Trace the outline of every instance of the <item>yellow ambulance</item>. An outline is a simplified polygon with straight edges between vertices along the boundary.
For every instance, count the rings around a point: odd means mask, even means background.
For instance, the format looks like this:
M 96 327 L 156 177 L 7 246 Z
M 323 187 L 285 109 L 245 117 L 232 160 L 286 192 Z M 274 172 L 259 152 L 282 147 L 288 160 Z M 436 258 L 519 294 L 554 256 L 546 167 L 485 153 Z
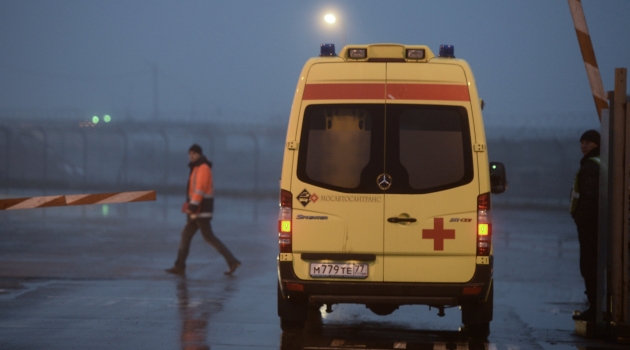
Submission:
M 427 46 L 392 44 L 346 45 L 337 56 L 333 44 L 323 44 L 320 56 L 307 61 L 300 75 L 289 118 L 280 185 L 278 280 L 278 312 L 283 330 L 302 328 L 310 313 L 317 315 L 323 305 L 330 312 L 333 305 L 343 303 L 363 304 L 377 315 L 388 315 L 401 305 L 422 304 L 437 308 L 442 316 L 445 308 L 461 306 L 463 325 L 470 331 L 488 336 L 493 309 L 491 193 L 499 193 L 505 190 L 505 175 L 502 163 L 489 164 L 482 115 L 482 106 L 471 69 L 465 61 L 455 58 L 453 46 L 443 45 L 437 58 Z M 491 187 L 491 166 L 496 174 Z

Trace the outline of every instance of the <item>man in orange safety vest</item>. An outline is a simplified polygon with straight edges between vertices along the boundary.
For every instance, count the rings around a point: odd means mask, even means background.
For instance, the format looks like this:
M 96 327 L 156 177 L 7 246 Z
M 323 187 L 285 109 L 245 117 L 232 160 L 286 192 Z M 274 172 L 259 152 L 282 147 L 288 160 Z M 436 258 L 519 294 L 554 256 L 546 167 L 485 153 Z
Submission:
M 187 216 L 187 222 L 181 234 L 181 238 L 177 258 L 173 267 L 165 270 L 167 272 L 179 275 L 185 275 L 186 261 L 189 251 L 191 241 L 195 233 L 200 230 L 205 240 L 215 248 L 225 259 L 228 265 L 228 269 L 224 274 L 231 275 L 241 264 L 224 244 L 213 234 L 210 223 L 212 218 L 214 201 L 213 191 L 212 165 L 202 153 L 202 149 L 198 144 L 194 144 L 189 148 L 190 172 L 187 189 L 187 200 L 182 210 Z

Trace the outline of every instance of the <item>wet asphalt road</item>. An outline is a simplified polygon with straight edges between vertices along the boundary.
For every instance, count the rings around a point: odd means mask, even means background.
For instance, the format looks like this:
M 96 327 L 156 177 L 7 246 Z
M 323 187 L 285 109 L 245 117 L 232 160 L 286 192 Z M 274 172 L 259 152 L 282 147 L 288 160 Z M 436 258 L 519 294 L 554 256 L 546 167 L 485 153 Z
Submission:
M 254 201 L 230 198 L 217 198 L 213 230 L 244 264 L 232 277 L 223 274 L 227 266 L 220 256 L 197 235 L 193 240 L 185 279 L 162 271 L 173 263 L 184 219 L 179 212 L 179 198 L 158 196 L 158 202 L 75 208 L 58 208 L 0 212 L 0 349 L 384 349 L 623 349 L 629 347 L 598 339 L 585 339 L 575 335 L 571 312 L 584 307 L 583 287 L 578 268 L 578 245 L 574 225 L 565 211 L 494 208 L 495 252 L 495 306 L 490 338 L 486 344 L 468 344 L 460 328 L 460 310 L 446 309 L 446 317 L 437 317 L 437 310 L 422 306 L 405 306 L 388 316 L 377 316 L 359 305 L 335 305 L 331 314 L 323 312 L 322 330 L 308 330 L 299 334 L 282 333 L 276 313 L 276 251 L 277 204 L 275 200 Z

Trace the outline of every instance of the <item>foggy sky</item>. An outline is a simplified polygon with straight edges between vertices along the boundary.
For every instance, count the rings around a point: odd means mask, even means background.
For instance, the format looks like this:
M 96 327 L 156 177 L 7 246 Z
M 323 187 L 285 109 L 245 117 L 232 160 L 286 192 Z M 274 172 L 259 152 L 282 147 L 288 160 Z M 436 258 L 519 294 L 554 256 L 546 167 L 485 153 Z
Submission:
M 120 113 L 124 110 L 151 112 L 153 108 L 153 66 L 158 70 L 159 111 L 165 119 L 171 114 L 240 113 L 256 118 L 268 114 L 288 115 L 298 76 L 305 60 L 319 54 L 320 43 L 334 42 L 340 51 L 343 42 L 362 44 L 384 42 L 428 45 L 436 54 L 440 44 L 454 44 L 456 56 L 467 60 L 473 69 L 481 97 L 486 101 L 485 114 L 497 119 L 556 113 L 591 115 L 596 121 L 596 112 L 568 5 L 566 0 L 414 1 L 242 1 L 143 0 L 115 1 L 44 1 L 0 0 L 0 109 L 78 109 L 91 113 Z M 606 91 L 614 89 L 614 68 L 630 66 L 630 0 L 582 0 Z M 341 26 L 325 26 L 323 15 L 334 11 L 340 18 Z

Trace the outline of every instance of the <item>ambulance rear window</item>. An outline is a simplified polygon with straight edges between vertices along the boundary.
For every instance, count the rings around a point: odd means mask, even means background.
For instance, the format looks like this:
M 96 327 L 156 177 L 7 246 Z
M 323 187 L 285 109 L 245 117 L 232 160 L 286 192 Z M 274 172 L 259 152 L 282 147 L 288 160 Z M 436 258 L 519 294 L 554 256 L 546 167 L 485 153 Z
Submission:
M 388 140 L 398 136 L 398 152 L 400 164 L 407 174 L 409 190 L 413 192 L 435 190 L 457 186 L 471 181 L 473 176 L 470 140 L 467 115 L 465 108 L 450 106 L 398 105 L 388 105 L 388 119 L 391 124 L 398 124 L 398 135 L 393 135 Z
M 371 155 L 372 132 L 375 115 L 382 115 L 384 107 L 376 105 L 312 105 L 307 108 L 305 113 L 302 131 L 298 172 L 298 177 L 304 181 L 328 188 L 348 190 L 360 188 L 362 170 L 370 163 Z
M 323 104 L 309 106 L 305 109 L 299 145 L 297 174 L 300 181 L 324 188 L 349 193 L 419 194 L 440 191 L 470 183 L 474 178 L 469 118 L 465 107 L 456 106 L 409 104 Z M 385 190 L 378 187 L 377 178 L 384 173 L 391 176 L 391 186 Z

